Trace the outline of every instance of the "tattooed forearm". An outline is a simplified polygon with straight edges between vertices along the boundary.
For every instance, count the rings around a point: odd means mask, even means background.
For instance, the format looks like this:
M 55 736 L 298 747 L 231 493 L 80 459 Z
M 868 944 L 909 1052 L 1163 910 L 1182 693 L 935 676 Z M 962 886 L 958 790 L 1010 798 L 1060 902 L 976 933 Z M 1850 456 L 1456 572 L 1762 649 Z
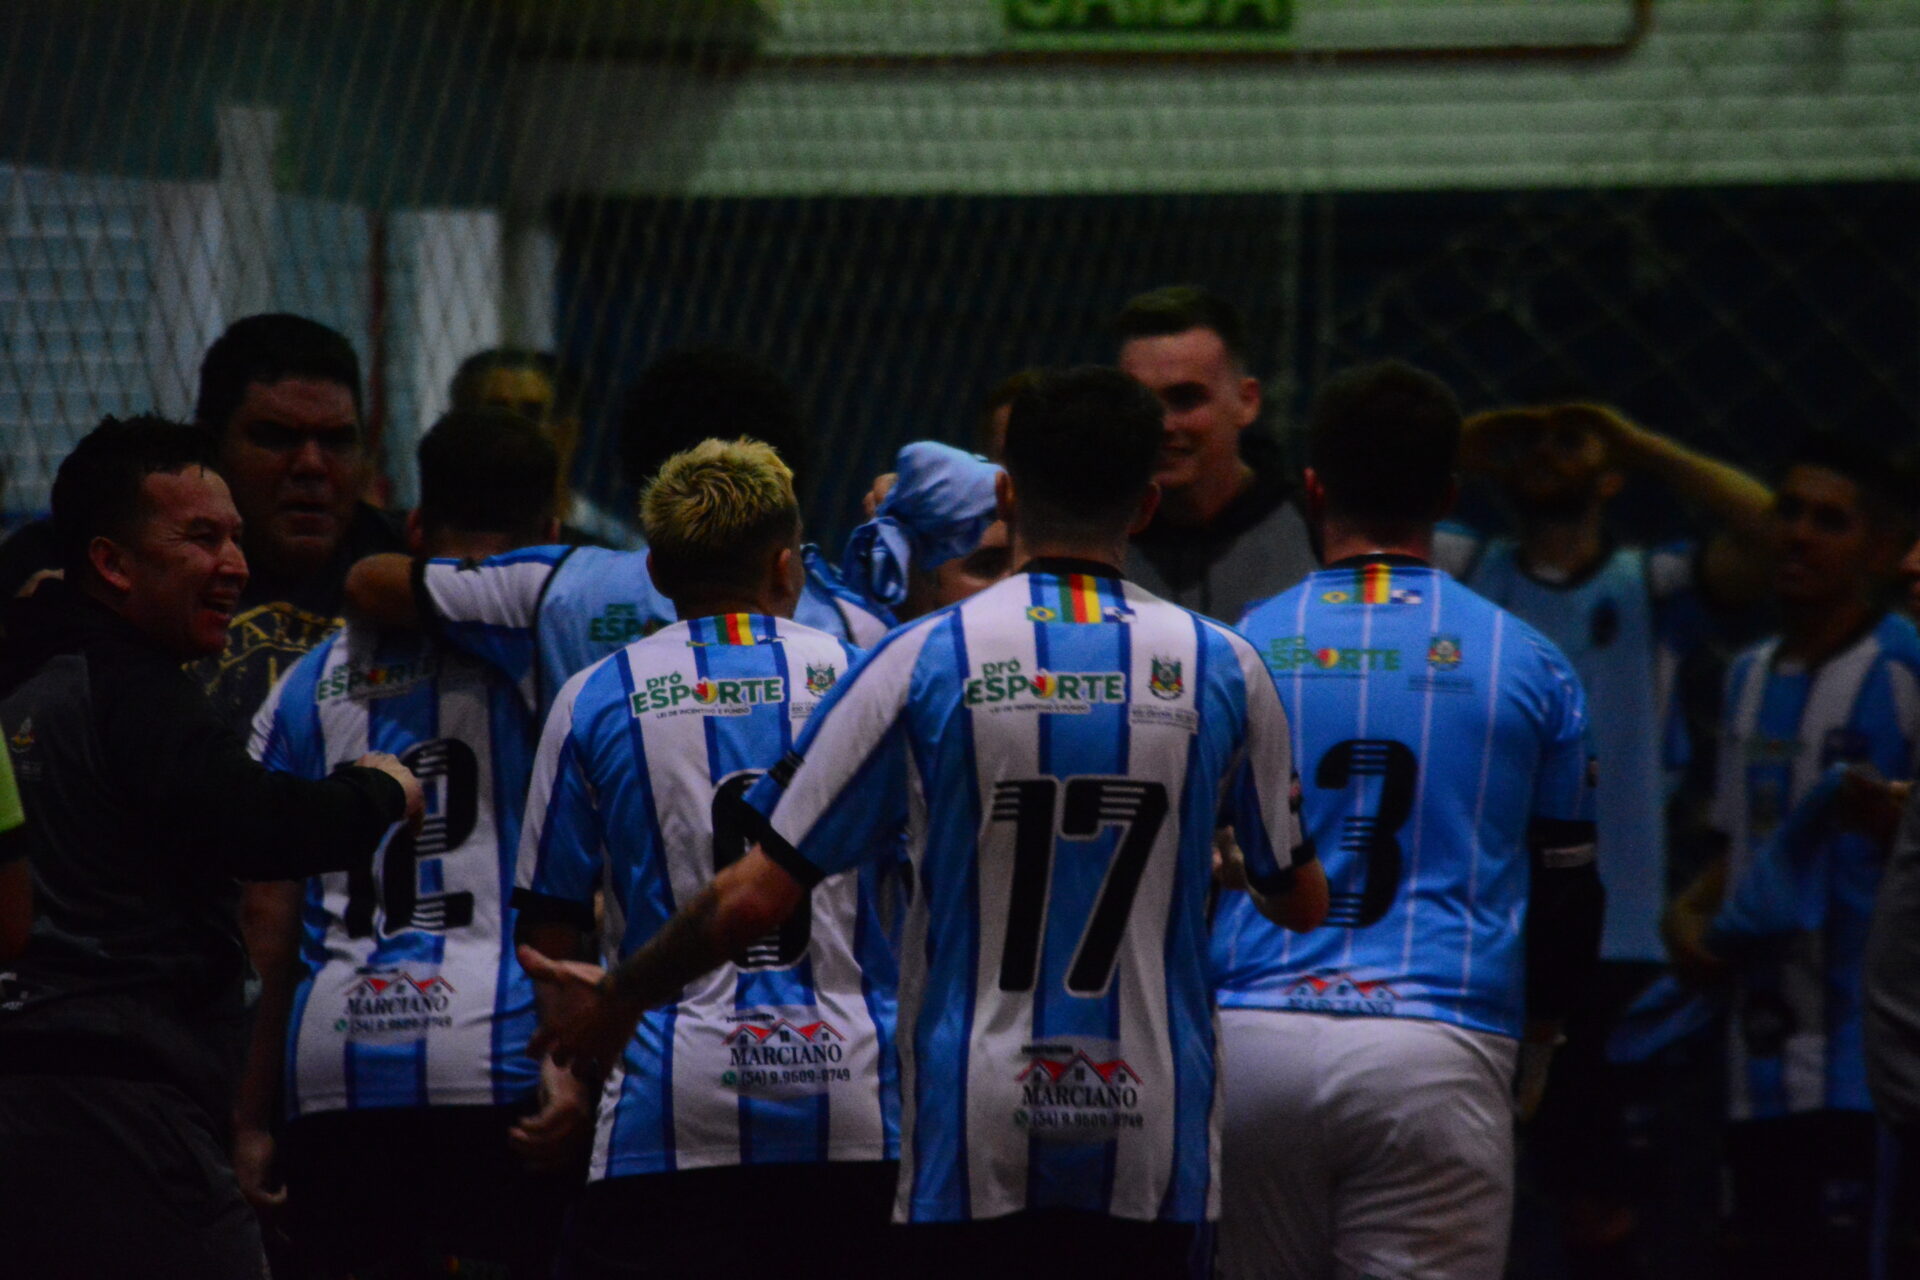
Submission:
M 715 927 L 721 897 L 711 883 L 664 925 L 656 934 L 609 973 L 606 984 L 610 993 L 623 1002 L 649 1009 L 673 1002 L 690 982 L 727 960 L 727 950 Z

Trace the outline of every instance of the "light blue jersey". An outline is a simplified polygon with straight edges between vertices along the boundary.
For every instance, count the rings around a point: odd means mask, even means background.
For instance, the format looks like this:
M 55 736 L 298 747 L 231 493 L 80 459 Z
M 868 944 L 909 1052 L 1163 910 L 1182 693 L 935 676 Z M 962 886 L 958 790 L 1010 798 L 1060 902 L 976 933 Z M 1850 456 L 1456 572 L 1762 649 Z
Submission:
M 1103 566 L 1052 560 L 892 633 L 812 719 L 795 755 L 749 791 L 765 848 L 805 884 L 839 873 L 887 845 L 876 837 L 904 823 L 916 889 L 904 928 L 901 999 L 902 1163 L 896 1218 L 912 1222 L 984 1219 L 1032 1208 L 1075 1208 L 1132 1219 L 1198 1221 L 1217 1213 L 1216 1038 L 1204 947 L 1214 833 L 1223 789 L 1244 761 L 1237 825 L 1253 881 L 1271 892 L 1285 887 L 1299 858 L 1286 724 L 1271 680 L 1246 642 L 1227 628 L 1147 594 Z
M 1920 728 L 1920 641 L 1906 619 L 1891 615 L 1816 669 L 1780 661 L 1774 639 L 1739 654 L 1728 671 L 1713 822 L 1729 839 L 1729 879 L 1736 905 L 1751 896 L 1750 877 L 1771 871 L 1755 855 L 1816 792 L 1828 767 L 1840 763 L 1869 764 L 1889 779 L 1911 777 Z M 1862 1025 L 1862 969 L 1867 931 L 1885 857 L 1864 834 L 1829 831 L 1787 849 L 1797 863 L 1800 920 L 1811 926 L 1784 939 L 1784 958 L 1742 966 L 1732 1022 L 1731 1114 L 1737 1119 L 1763 1118 L 1817 1109 L 1868 1110 Z
M 387 846 L 370 874 L 332 873 L 309 880 L 303 906 L 301 956 L 308 973 L 297 989 L 289 1026 L 285 1095 L 291 1115 L 342 1109 L 517 1104 L 535 1091 L 539 1068 L 524 1052 L 535 1025 L 532 985 L 514 957 L 510 893 L 532 751 L 532 726 L 516 689 L 487 665 L 412 633 L 382 633 L 351 624 L 306 654 L 277 684 L 255 720 L 251 750 L 269 767 L 317 779 L 371 751 L 394 754 L 419 776 L 428 804 L 419 835 Z
M 606 890 L 606 958 L 611 965 L 649 939 L 748 846 L 737 818 L 739 795 L 792 748 L 795 736 L 858 654 L 837 638 L 794 623 L 755 615 L 733 614 L 674 624 L 575 675 L 560 691 L 542 737 L 518 868 L 519 900 L 528 911 L 590 923 L 595 890 Z M 886 1159 L 897 1154 L 897 1078 L 891 1038 L 896 966 L 875 909 L 872 879 L 854 872 L 821 884 L 781 929 L 687 988 L 675 1003 L 645 1013 L 602 1097 L 589 1176 L 598 1179 L 727 1165 Z
M 1332 893 L 1328 926 L 1301 936 L 1279 930 L 1237 899 L 1223 900 L 1215 922 L 1213 954 L 1222 1006 L 1433 1019 L 1512 1038 L 1523 1031 L 1526 989 L 1524 936 L 1535 850 L 1548 866 L 1575 866 L 1593 857 L 1593 802 L 1583 694 L 1565 658 L 1537 631 L 1435 570 L 1409 562 L 1374 561 L 1326 570 L 1248 613 L 1241 627 L 1274 674 L 1289 717 L 1303 784 L 1302 824 L 1321 855 Z
M 1667 955 L 1658 930 L 1667 897 L 1666 806 L 1686 749 L 1674 696 L 1680 661 L 1703 637 L 1703 615 L 1692 587 L 1697 550 L 1688 544 L 1660 548 L 1616 547 L 1591 573 L 1577 579 L 1552 581 L 1533 575 L 1523 566 L 1517 542 L 1503 538 L 1487 542 L 1474 557 L 1471 542 L 1452 532 L 1436 536 L 1435 560 L 1482 596 L 1533 626 L 1567 656 L 1586 693 L 1603 803 L 1598 814 L 1599 873 L 1608 898 L 1600 958 L 1611 961 L 1664 962 Z
M 648 572 L 646 550 L 616 551 L 590 546 L 543 546 L 521 549 L 478 562 L 443 559 L 426 561 L 416 568 L 416 595 L 424 615 L 452 645 L 492 663 L 520 685 L 530 707 L 543 720 L 558 689 L 575 673 L 675 620 L 673 606 L 655 587 Z M 813 547 L 802 549 L 808 575 L 794 620 L 860 646 L 872 645 L 891 625 L 844 586 Z

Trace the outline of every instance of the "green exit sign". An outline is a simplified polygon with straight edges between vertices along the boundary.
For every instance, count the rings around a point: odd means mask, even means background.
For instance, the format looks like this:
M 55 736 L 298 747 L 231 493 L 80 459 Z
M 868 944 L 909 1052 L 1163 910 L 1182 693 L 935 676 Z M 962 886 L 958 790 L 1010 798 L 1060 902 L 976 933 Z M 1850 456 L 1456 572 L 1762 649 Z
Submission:
M 1236 48 L 1283 48 L 1292 45 L 1295 0 L 1003 0 L 1007 31 L 1015 48 L 1193 50 Z

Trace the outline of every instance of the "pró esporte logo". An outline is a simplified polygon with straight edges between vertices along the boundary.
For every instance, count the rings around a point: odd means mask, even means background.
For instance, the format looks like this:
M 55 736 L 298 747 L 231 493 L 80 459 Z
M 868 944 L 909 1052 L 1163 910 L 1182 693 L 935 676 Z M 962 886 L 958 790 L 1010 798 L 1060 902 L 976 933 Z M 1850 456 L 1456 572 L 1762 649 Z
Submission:
M 1127 682 L 1121 672 L 1052 672 L 1044 670 L 1027 670 L 1017 658 L 982 664 L 980 674 L 965 682 L 964 704 L 993 712 L 1018 710 L 1074 714 L 1086 712 L 1096 705 L 1113 705 L 1125 703 Z
M 1124 1058 L 1076 1045 L 1036 1044 L 1023 1047 L 1024 1064 L 1015 1078 L 1020 1087 L 1020 1105 L 1013 1117 L 1015 1125 L 1039 1138 L 1061 1141 L 1104 1141 L 1145 1126 L 1141 1106 L 1142 1078 Z
M 435 677 L 438 666 L 437 659 L 430 655 L 411 662 L 374 663 L 363 665 L 347 663 L 336 667 L 317 683 L 315 697 L 317 704 L 340 697 L 373 699 L 397 696 Z
M 661 714 L 748 715 L 755 707 L 783 703 L 786 697 L 785 682 L 779 677 L 722 678 L 698 676 L 690 680 L 679 671 L 648 678 L 644 688 L 636 689 L 630 699 L 633 716 Z

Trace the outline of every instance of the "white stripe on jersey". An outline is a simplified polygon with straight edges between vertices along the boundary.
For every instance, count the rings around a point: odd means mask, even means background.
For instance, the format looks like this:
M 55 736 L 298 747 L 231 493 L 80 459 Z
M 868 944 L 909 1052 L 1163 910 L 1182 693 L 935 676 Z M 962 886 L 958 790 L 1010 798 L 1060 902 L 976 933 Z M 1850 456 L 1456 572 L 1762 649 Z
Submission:
M 472 565 L 442 560 L 429 560 L 421 569 L 421 582 L 440 616 L 457 620 L 463 624 L 479 624 L 522 629 L 534 626 L 539 599 L 557 564 L 553 559 L 525 559 L 507 563 L 488 562 Z

